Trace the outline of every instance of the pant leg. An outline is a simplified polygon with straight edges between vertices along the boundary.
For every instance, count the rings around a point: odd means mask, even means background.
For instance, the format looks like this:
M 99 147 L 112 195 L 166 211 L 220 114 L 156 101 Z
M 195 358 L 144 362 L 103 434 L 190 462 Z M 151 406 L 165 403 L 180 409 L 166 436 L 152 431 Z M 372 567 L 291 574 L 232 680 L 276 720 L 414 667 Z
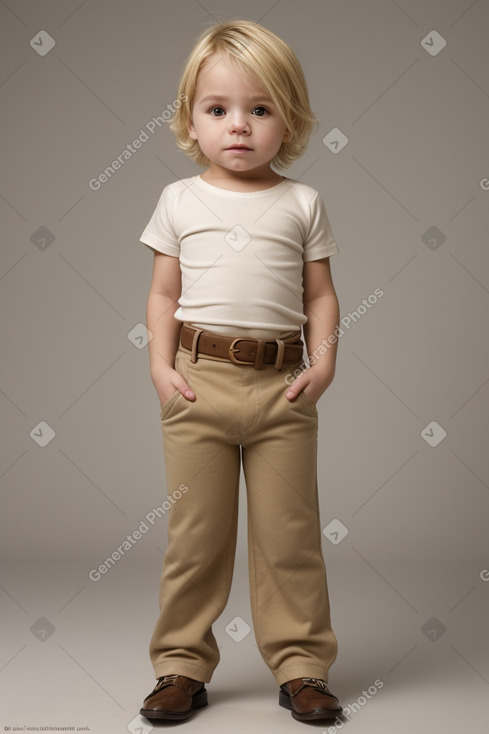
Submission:
M 160 590 L 160 612 L 150 643 L 150 654 L 156 677 L 176 673 L 209 683 L 219 660 L 219 650 L 211 627 L 226 606 L 232 581 L 236 544 L 240 463 L 240 447 L 231 441 L 226 426 L 230 420 L 222 413 L 226 409 L 233 415 L 233 385 L 224 385 L 217 374 L 213 383 L 197 366 L 190 365 L 188 355 L 179 351 L 175 366 L 187 380 L 196 394 L 196 402 L 190 402 L 180 395 L 173 395 L 161 410 L 168 494 L 181 487 L 189 487 L 172 506 L 168 514 L 168 543 L 163 562 Z
M 313 402 L 305 395 L 300 395 L 291 403 L 285 397 L 286 385 L 283 372 L 279 373 L 272 368 L 258 372 L 254 370 L 249 373 L 248 401 L 256 403 L 257 417 L 250 427 L 243 449 L 243 465 L 247 487 L 250 594 L 255 635 L 260 652 L 279 685 L 293 678 L 307 676 L 328 679 L 328 672 L 336 657 L 337 643 L 331 624 L 326 572 L 322 551 L 317 482 L 317 411 Z

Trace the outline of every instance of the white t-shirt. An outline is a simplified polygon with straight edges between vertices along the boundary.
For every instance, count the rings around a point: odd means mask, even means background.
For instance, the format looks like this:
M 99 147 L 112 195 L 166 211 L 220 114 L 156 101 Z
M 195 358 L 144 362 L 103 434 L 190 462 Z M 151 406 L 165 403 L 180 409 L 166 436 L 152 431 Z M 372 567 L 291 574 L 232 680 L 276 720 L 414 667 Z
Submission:
M 331 256 L 339 251 L 331 230 L 324 204 L 318 192 L 304 183 L 286 178 L 271 188 L 253 192 L 237 192 L 218 188 L 197 175 L 171 183 L 164 188 L 154 212 L 140 239 L 142 243 L 160 252 L 179 258 L 182 276 L 182 291 L 175 318 L 215 332 L 275 339 L 297 330 L 307 321 L 303 311 L 302 263 Z

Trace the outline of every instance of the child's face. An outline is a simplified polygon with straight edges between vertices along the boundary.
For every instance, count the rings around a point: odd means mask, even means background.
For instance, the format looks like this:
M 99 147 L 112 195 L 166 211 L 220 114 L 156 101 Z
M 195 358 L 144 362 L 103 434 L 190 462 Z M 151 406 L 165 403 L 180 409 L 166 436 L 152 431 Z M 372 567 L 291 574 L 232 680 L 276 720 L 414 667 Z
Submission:
M 189 127 L 189 135 L 198 142 L 201 149 L 211 162 L 211 166 L 223 168 L 235 173 L 247 173 L 268 165 L 288 137 L 286 126 L 277 109 L 264 90 L 248 78 L 244 78 L 235 71 L 226 57 L 220 54 L 214 54 L 205 63 L 199 72 L 192 110 L 192 121 Z M 248 147 L 241 150 L 231 147 L 239 143 Z

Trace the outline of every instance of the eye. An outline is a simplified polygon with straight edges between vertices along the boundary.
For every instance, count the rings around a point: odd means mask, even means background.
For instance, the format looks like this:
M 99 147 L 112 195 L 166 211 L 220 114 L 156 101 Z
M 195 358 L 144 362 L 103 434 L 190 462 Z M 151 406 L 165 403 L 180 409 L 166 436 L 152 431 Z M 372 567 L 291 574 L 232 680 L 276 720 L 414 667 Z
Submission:
M 254 114 L 255 112 L 256 114 L 256 116 L 261 116 L 259 117 L 266 115 L 264 114 L 269 112 L 268 111 L 265 107 L 261 106 L 258 106 L 253 109 Z
M 223 113 L 224 113 L 223 107 L 217 106 L 212 108 L 209 111 L 212 116 L 214 116 L 218 117 L 223 116 L 220 114 L 213 114 L 218 110 Z

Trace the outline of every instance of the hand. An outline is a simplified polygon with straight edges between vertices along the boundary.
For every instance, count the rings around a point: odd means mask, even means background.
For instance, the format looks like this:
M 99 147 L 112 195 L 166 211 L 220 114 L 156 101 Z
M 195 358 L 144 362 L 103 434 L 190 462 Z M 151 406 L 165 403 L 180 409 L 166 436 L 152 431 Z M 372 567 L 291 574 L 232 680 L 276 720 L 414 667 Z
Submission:
M 160 367 L 157 373 L 152 375 L 152 380 L 160 401 L 162 407 L 176 391 L 180 392 L 186 399 L 192 401 L 196 398 L 195 394 L 183 377 L 178 371 L 171 367 L 163 368 Z
M 325 374 L 312 367 L 305 369 L 299 374 L 291 385 L 287 390 L 285 395 L 289 400 L 293 400 L 303 391 L 311 399 L 316 403 L 333 380 L 334 374 Z

